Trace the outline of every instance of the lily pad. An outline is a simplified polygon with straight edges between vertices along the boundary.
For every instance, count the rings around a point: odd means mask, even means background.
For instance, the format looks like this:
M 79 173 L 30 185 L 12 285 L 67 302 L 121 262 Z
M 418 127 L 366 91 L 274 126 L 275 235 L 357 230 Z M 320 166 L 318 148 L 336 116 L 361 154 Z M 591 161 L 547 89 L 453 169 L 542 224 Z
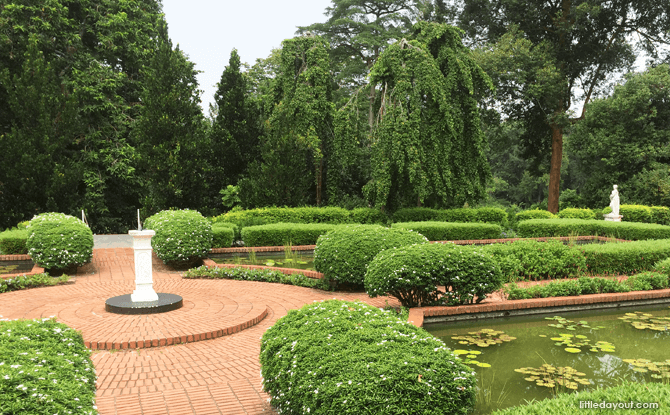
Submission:
M 464 344 L 473 345 L 484 348 L 493 345 L 511 341 L 517 339 L 506 334 L 502 331 L 498 331 L 491 329 L 482 329 L 475 332 L 469 332 L 468 335 L 458 336 L 452 336 L 452 339 L 459 340 L 459 344 Z

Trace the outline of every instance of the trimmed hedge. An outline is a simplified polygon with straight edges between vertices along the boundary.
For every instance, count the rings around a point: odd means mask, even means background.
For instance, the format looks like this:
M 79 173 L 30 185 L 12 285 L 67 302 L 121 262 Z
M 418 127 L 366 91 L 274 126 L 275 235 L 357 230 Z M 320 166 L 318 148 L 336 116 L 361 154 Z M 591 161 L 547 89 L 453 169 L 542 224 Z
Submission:
M 630 274 L 654 269 L 656 263 L 670 257 L 670 240 L 639 241 L 622 243 L 588 244 L 580 246 L 579 248 L 585 256 L 587 272 L 593 274 Z
M 245 246 L 271 246 L 294 245 L 314 245 L 319 237 L 334 229 L 339 225 L 320 223 L 309 224 L 295 223 L 278 223 L 274 224 L 247 227 L 242 229 L 241 233 Z
M 533 219 L 550 219 L 556 217 L 550 212 L 545 210 L 541 210 L 528 210 L 517 213 L 515 217 L 517 223 L 518 222 Z
M 182 210 L 172 210 L 162 211 L 146 219 L 144 228 L 156 231 L 156 235 L 152 237 L 151 244 L 158 257 L 166 264 L 177 267 L 189 266 L 208 256 L 212 246 L 212 224 L 197 211 L 186 209 Z
M 60 213 L 51 212 L 35 216 L 26 228 L 29 234 L 26 246 L 33 261 L 53 274 L 59 274 L 61 270 L 74 266 L 80 266 L 92 259 L 93 237 L 91 230 L 78 218 Z
M 294 208 L 266 207 L 256 209 L 232 211 L 214 218 L 214 222 L 225 222 L 238 224 L 260 219 L 266 224 L 279 223 L 324 223 L 339 224 L 351 222 L 350 213 L 348 210 L 337 207 L 300 207 Z
M 652 222 L 652 211 L 649 206 L 639 205 L 630 205 L 624 204 L 620 205 L 619 214 L 623 216 L 622 221 L 627 222 L 635 222 L 648 223 Z M 607 207 L 603 209 L 602 214 L 608 214 L 612 212 L 611 207 Z
M 602 414 L 606 413 L 611 414 L 619 413 L 640 414 L 662 414 L 670 407 L 670 389 L 667 384 L 659 383 L 636 383 L 625 380 L 622 385 L 608 388 L 601 388 L 591 391 L 559 394 L 555 398 L 532 402 L 526 405 L 508 408 L 497 411 L 491 415 L 563 415 L 576 412 L 582 401 L 592 402 L 599 405 L 603 403 L 612 405 L 618 403 L 627 404 L 631 402 L 642 403 L 652 402 L 659 403 L 659 409 L 639 409 L 627 410 L 623 408 L 612 409 L 614 408 L 604 409 L 592 408 L 583 412 L 587 413 L 592 412 Z
M 504 289 L 509 300 L 571 296 L 606 293 L 617 293 L 633 291 L 645 291 L 669 288 L 670 278 L 667 274 L 656 272 L 645 272 L 633 275 L 621 282 L 615 279 L 595 277 L 591 278 L 587 277 L 581 277 L 576 280 L 555 281 L 542 285 L 537 285 L 524 288 L 520 288 L 515 284 L 511 284 Z
M 183 278 L 190 279 L 227 279 L 276 283 L 327 290 L 331 289 L 330 285 L 321 279 L 311 278 L 299 273 L 295 274 L 285 274 L 279 271 L 264 269 L 251 269 L 243 267 L 236 267 L 232 268 L 224 267 L 208 267 L 203 265 L 201 267 L 190 269 L 183 274 Z
M 507 212 L 503 209 L 490 207 L 472 208 L 444 209 L 441 210 L 428 208 L 417 207 L 413 208 L 408 208 L 400 209 L 393 214 L 393 222 L 413 222 L 432 221 L 455 222 L 478 222 L 495 223 L 501 225 L 506 225 L 508 220 Z
M 589 220 L 602 219 L 597 216 L 596 212 L 590 209 L 574 208 L 567 208 L 560 211 L 557 216 L 563 219 L 585 219 Z
M 45 319 L 0 321 L 0 388 L 0 411 L 4 414 L 73 414 L 92 415 L 98 413 L 95 406 L 96 390 L 96 378 L 95 369 L 90 357 L 91 351 L 86 348 L 80 333 L 53 319 Z
M 586 261 L 584 255 L 578 248 L 568 246 L 557 240 L 551 240 L 544 242 L 529 240 L 487 245 L 482 247 L 483 251 L 493 255 L 500 266 L 504 281 L 533 280 L 567 278 L 574 277 L 584 272 L 586 268 Z
M 330 300 L 306 305 L 298 310 L 291 310 L 264 333 L 261 340 L 260 362 L 263 388 L 270 396 L 273 407 L 281 414 L 369 414 L 382 415 L 415 414 L 431 415 L 454 414 L 466 415 L 474 407 L 476 379 L 472 370 L 466 366 L 439 340 L 422 329 L 396 317 L 394 312 L 384 310 L 361 303 Z
M 651 222 L 663 225 L 670 225 L 670 208 L 663 206 L 650 206 L 651 214 Z
M 28 254 L 28 249 L 26 245 L 29 235 L 28 229 L 15 229 L 13 230 L 7 230 L 0 233 L 0 254 L 8 255 L 23 254 Z
M 365 277 L 365 288 L 370 297 L 389 295 L 398 298 L 403 306 L 412 307 L 441 304 L 465 304 L 478 303 L 485 299 L 487 295 L 502 287 L 501 273 L 492 256 L 483 252 L 479 247 L 463 247 L 451 243 L 439 244 L 420 244 L 385 250 L 376 255 L 369 265 Z M 447 288 L 445 292 L 438 290 L 439 285 Z
M 364 224 L 376 224 L 385 225 L 390 221 L 387 215 L 379 209 L 373 208 L 356 208 L 352 210 L 351 209 L 350 214 L 351 222 L 355 223 Z
M 631 240 L 662 239 L 666 239 L 670 238 L 670 226 L 654 224 L 640 223 L 613 222 L 597 220 L 563 219 L 534 219 L 532 220 L 526 220 L 518 224 L 518 234 L 522 237 L 543 237 L 566 236 L 582 236 L 595 235 L 613 237 L 620 239 Z
M 502 229 L 498 224 L 478 223 L 463 223 L 441 222 L 402 222 L 394 223 L 391 227 L 413 230 L 423 235 L 430 241 L 470 240 L 487 239 L 497 239 L 501 237 Z
M 236 225 L 227 223 L 217 223 L 212 226 L 212 248 L 224 248 L 232 246 L 235 236 Z
M 363 285 L 366 271 L 368 265 L 378 253 L 385 249 L 421 243 L 428 243 L 427 239 L 422 235 L 416 232 L 400 228 L 388 228 L 377 225 L 349 225 L 341 226 L 329 233 L 318 238 L 314 254 L 314 264 L 317 271 L 323 273 L 326 280 L 341 283 Z
M 584 295 L 589 294 L 612 293 L 628 292 L 630 289 L 628 285 L 620 283 L 615 279 L 596 277 L 591 278 L 587 277 L 581 277 L 575 280 L 553 281 L 549 283 L 522 288 L 513 283 L 508 285 L 504 290 L 508 300 L 541 298 Z

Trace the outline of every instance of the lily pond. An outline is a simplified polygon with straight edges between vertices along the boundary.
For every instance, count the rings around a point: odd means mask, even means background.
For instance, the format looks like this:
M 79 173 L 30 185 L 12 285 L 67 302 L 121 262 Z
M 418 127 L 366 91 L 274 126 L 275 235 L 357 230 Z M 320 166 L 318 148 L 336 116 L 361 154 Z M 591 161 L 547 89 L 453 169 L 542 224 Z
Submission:
M 548 399 L 559 393 L 568 393 L 618 385 L 624 379 L 639 382 L 670 382 L 670 309 L 667 305 L 591 311 L 569 312 L 555 316 L 547 315 L 491 319 L 484 321 L 425 324 L 426 330 L 440 338 L 477 373 L 478 383 L 477 405 L 473 414 L 480 415 L 488 414 L 496 410 L 523 404 L 527 401 Z
M 302 252 L 300 251 L 286 251 L 282 253 L 263 253 L 237 254 L 233 256 L 219 257 L 210 256 L 210 259 L 218 263 L 246 265 L 257 265 L 275 267 L 290 268 L 306 270 L 314 270 L 314 260 L 313 251 Z

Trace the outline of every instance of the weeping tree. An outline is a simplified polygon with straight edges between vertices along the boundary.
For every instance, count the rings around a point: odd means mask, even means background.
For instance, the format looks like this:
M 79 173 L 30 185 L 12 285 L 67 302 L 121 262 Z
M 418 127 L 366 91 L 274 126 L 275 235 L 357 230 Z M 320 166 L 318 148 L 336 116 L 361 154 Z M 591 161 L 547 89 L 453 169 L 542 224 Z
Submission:
M 295 205 L 313 201 L 320 206 L 324 200 L 324 190 L 329 150 L 332 140 L 332 116 L 333 112 L 332 93 L 332 81 L 327 43 L 319 37 L 310 35 L 283 40 L 280 63 L 272 89 L 272 111 L 266 123 L 266 130 L 262 144 L 263 161 L 250 166 L 250 177 L 240 181 L 241 198 L 246 205 Z M 306 193 L 312 193 L 315 197 L 311 200 L 305 200 Z M 313 181 L 303 180 L 311 175 Z M 313 191 L 311 183 L 316 187 Z
M 492 87 L 490 80 L 474 61 L 469 50 L 462 44 L 460 29 L 441 24 L 420 22 L 414 26 L 413 40 L 403 39 L 387 48 L 380 56 L 371 71 L 370 82 L 381 86 L 381 104 L 372 133 L 372 180 L 363 188 L 368 200 L 375 205 L 392 211 L 400 207 L 414 204 L 435 207 L 453 207 L 476 203 L 485 197 L 485 185 L 490 173 L 485 154 L 485 142 L 480 126 L 477 96 Z M 339 136 L 338 140 L 351 141 Z M 347 120 L 342 115 L 337 120 Z

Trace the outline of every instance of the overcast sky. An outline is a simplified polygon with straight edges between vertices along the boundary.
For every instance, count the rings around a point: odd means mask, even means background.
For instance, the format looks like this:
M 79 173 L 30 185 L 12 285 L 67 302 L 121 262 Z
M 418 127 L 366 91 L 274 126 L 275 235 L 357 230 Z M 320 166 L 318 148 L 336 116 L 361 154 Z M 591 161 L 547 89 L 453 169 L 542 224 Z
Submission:
M 305 26 L 319 22 L 324 22 L 328 19 L 324 14 L 331 0 L 191 0 L 162 0 L 163 8 L 168 24 L 169 35 L 174 45 L 179 44 L 181 50 L 187 54 L 190 60 L 196 64 L 196 69 L 202 71 L 198 76 L 199 86 L 204 92 L 201 97 L 205 114 L 208 115 L 208 104 L 213 101 L 216 85 L 228 61 L 233 48 L 237 49 L 242 61 L 252 65 L 257 58 L 266 58 L 273 48 L 280 48 L 282 40 L 294 37 L 298 26 Z

